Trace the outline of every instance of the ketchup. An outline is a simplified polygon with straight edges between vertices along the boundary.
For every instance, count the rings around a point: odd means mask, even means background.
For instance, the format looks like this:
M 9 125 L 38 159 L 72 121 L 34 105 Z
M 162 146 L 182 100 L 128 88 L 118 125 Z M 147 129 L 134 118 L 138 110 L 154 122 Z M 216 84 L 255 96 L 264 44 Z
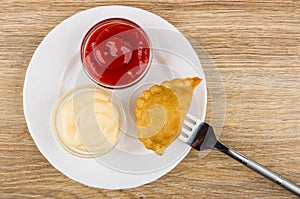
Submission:
M 118 18 L 108 19 L 100 22 L 90 29 L 83 40 L 81 48 L 81 58 L 85 68 L 91 78 L 100 85 L 108 87 L 123 87 L 135 82 L 143 76 L 150 62 L 150 45 L 147 36 L 139 26 L 129 20 Z

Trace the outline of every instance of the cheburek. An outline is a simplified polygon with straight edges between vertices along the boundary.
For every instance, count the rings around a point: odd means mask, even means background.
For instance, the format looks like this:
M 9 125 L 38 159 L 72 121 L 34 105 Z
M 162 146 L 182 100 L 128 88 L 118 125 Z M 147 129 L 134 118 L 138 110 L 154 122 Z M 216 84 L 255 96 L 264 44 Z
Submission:
M 152 150 L 159 155 L 162 155 L 166 149 L 180 134 L 183 121 L 189 109 L 193 95 L 193 91 L 201 81 L 201 79 L 195 76 L 194 78 L 174 79 L 170 81 L 166 81 L 159 85 L 152 86 L 150 89 L 143 92 L 141 97 L 137 99 L 135 112 L 136 120 L 136 124 L 138 132 L 138 138 L 144 145 L 148 149 Z

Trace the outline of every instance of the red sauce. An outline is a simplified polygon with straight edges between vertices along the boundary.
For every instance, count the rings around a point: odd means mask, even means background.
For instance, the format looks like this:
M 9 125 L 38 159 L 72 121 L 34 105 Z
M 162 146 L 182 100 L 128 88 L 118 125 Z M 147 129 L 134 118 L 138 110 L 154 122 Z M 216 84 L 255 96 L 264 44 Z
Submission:
M 108 87 L 124 87 L 139 80 L 145 73 L 150 61 L 150 45 L 146 35 L 140 27 L 131 21 L 124 19 L 115 18 L 113 19 L 108 19 L 98 23 L 88 31 L 82 43 L 81 50 L 81 58 L 86 69 L 90 77 L 99 84 Z

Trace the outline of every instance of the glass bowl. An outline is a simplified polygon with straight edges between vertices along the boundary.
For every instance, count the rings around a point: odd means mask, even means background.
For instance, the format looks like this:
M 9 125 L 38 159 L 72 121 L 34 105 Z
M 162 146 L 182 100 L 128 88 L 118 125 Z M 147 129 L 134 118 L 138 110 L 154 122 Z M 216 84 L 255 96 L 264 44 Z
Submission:
M 100 157 L 115 148 L 124 136 L 124 132 L 126 128 L 125 115 L 121 102 L 114 96 L 112 92 L 98 86 L 82 86 L 73 89 L 64 94 L 58 101 L 54 109 L 52 117 L 52 124 L 55 136 L 61 146 L 70 153 L 79 157 L 90 158 Z
M 134 84 L 140 80 L 147 72 L 152 60 L 152 52 L 149 38 L 144 30 L 137 24 L 127 19 L 121 18 L 109 18 L 99 22 L 87 31 L 82 41 L 80 49 L 81 59 L 84 71 L 92 81 L 101 86 L 109 88 L 124 88 Z

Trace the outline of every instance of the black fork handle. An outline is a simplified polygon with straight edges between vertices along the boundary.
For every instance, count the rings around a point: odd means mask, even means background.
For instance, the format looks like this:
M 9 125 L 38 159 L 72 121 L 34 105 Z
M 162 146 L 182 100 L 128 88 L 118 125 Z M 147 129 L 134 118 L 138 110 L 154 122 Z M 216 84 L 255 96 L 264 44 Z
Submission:
M 275 183 L 276 183 L 287 190 L 296 195 L 300 198 L 300 187 L 298 186 L 294 183 L 284 178 L 280 175 L 274 172 L 251 159 L 236 151 L 227 147 L 218 141 L 215 146 L 214 149 L 220 151 L 236 160 L 244 165 L 249 168 L 263 176 Z

